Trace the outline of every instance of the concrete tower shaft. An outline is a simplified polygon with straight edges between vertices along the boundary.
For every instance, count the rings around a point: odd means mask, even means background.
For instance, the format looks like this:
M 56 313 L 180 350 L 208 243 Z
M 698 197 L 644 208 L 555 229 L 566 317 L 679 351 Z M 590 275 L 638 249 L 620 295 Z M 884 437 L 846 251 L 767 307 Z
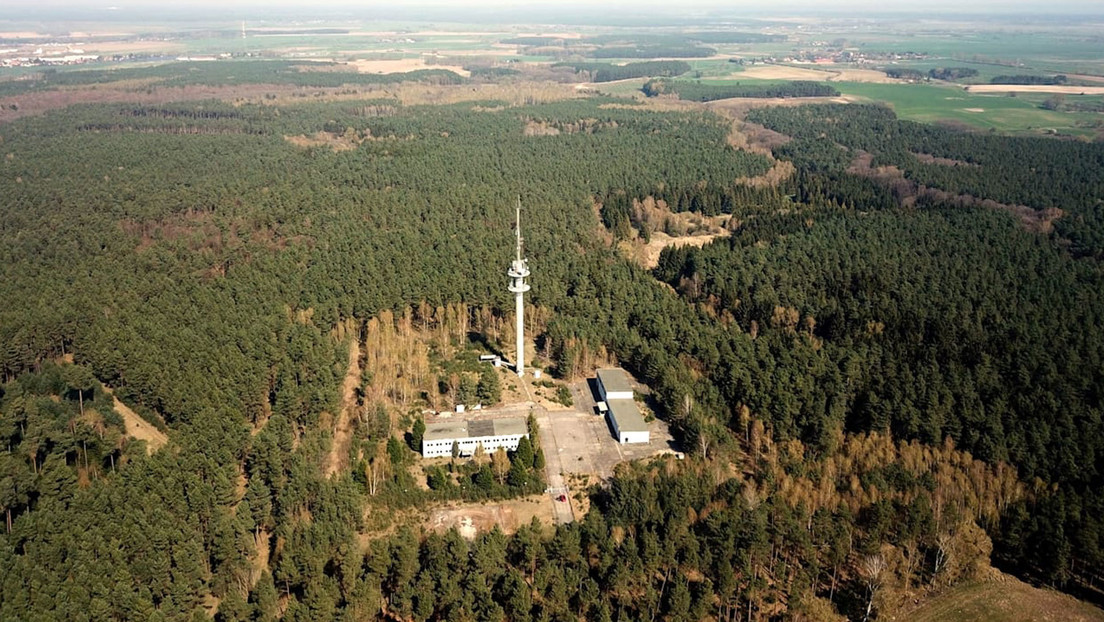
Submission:
M 516 208 L 515 232 L 516 236 L 516 255 L 507 272 L 510 281 L 508 289 L 515 294 L 516 314 L 516 371 L 519 377 L 524 375 L 524 293 L 530 291 L 530 285 L 525 281 L 530 274 L 527 264 L 527 260 L 523 258 L 520 222 L 520 196 Z

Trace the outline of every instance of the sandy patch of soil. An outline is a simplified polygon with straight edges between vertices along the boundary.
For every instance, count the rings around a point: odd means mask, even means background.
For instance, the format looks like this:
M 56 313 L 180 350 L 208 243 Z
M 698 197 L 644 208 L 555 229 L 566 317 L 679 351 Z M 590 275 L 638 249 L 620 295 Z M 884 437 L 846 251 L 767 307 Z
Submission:
M 1053 85 L 1000 85 L 991 84 L 987 85 L 971 85 L 964 88 L 970 93 L 1007 93 L 1012 92 L 1073 94 L 1096 95 L 1104 94 L 1104 86 L 1075 86 Z
M 512 534 L 520 527 L 531 522 L 532 518 L 536 517 L 544 524 L 549 525 L 553 523 L 552 501 L 548 495 L 542 494 L 493 504 L 456 504 L 431 511 L 425 523 L 427 529 L 441 533 L 455 527 L 464 538 L 469 539 L 475 538 L 479 533 L 490 531 L 496 524 L 505 534 Z
M 985 112 L 985 109 L 981 108 L 964 108 L 963 110 L 967 112 L 976 113 L 981 113 Z
M 301 148 L 328 147 L 335 152 L 354 150 L 357 146 L 356 140 L 347 140 L 341 136 L 337 136 L 331 133 L 321 131 L 309 136 L 304 135 L 284 136 L 285 140 L 294 145 Z
M 733 79 L 745 78 L 762 79 L 805 80 L 812 80 L 816 81 L 829 79 L 834 76 L 837 72 L 778 65 L 757 65 L 747 68 L 742 72 L 732 75 Z
M 427 65 L 425 57 L 411 58 L 389 60 L 358 60 L 348 63 L 360 73 L 370 73 L 381 74 L 402 73 L 425 69 L 438 69 L 449 70 L 463 76 L 470 76 L 470 72 L 457 65 Z
M 127 435 L 139 440 L 147 441 L 147 452 L 151 454 L 167 444 L 168 440 L 167 435 L 146 421 L 139 415 L 115 396 L 108 388 L 104 387 L 105 392 L 112 395 L 115 411 L 121 415 L 124 421 Z
M 945 166 L 964 166 L 978 168 L 977 164 L 959 160 L 935 156 L 930 154 L 913 152 L 913 154 L 919 161 L 923 163 L 944 165 Z
M 869 69 L 844 68 L 833 73 L 837 74 L 828 81 L 842 81 L 855 82 L 878 83 L 884 84 L 889 83 L 899 83 L 902 81 L 891 78 L 881 71 Z
M 649 243 L 643 248 L 642 266 L 650 270 L 656 267 L 662 250 L 668 247 L 682 247 L 686 246 L 701 247 L 717 238 L 730 236 L 729 230 L 723 230 L 719 233 L 696 235 L 681 237 L 672 237 L 662 232 L 654 232 Z

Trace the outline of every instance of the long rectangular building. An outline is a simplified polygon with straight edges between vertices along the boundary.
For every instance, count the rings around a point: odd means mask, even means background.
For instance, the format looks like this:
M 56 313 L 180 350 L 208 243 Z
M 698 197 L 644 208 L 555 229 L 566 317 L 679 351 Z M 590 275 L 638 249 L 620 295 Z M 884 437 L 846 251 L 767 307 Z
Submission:
M 608 416 L 613 428 L 615 435 L 620 443 L 646 443 L 650 441 L 650 436 L 647 424 L 644 420 L 638 408 L 633 400 L 615 399 L 607 402 L 608 408 Z
M 427 424 L 422 443 L 422 455 L 426 458 L 452 455 L 452 450 L 455 443 L 460 456 L 472 456 L 478 446 L 482 445 L 485 452 L 489 454 L 501 447 L 509 451 L 516 450 L 521 438 L 529 436 L 527 421 L 523 418 L 506 418 L 462 421 L 446 421 Z
M 607 416 L 615 436 L 619 443 L 646 443 L 650 441 L 650 435 L 647 424 L 644 420 L 633 398 L 633 391 L 630 378 L 624 370 L 619 368 L 597 369 L 598 391 L 608 407 Z

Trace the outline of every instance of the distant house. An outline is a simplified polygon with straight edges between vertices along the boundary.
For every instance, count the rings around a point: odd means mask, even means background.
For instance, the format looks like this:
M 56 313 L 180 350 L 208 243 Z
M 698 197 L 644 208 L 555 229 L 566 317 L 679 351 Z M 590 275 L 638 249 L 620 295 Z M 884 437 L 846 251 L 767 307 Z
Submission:
M 619 443 L 647 443 L 651 440 L 649 430 L 633 398 L 632 386 L 628 375 L 623 369 L 612 368 L 610 369 L 598 369 L 597 374 L 598 390 L 607 408 L 606 415 Z
M 492 453 L 501 447 L 509 451 L 516 450 L 521 438 L 529 436 L 527 421 L 522 418 L 498 418 L 500 419 L 438 422 L 427 424 L 422 443 L 422 455 L 426 458 L 452 455 L 453 446 L 456 445 L 460 456 L 472 456 L 478 446 L 482 445 L 486 453 Z

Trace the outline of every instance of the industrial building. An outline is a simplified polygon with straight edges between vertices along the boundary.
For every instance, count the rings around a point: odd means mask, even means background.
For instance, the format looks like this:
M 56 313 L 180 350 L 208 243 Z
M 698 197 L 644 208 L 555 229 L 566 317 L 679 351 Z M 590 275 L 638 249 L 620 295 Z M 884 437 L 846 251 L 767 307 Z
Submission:
M 618 400 L 633 400 L 633 391 L 630 380 L 626 372 L 619 368 L 610 368 L 608 369 L 600 369 L 596 371 L 599 392 L 603 401 Z
M 478 446 L 482 445 L 485 452 L 492 453 L 501 447 L 508 451 L 513 451 L 517 449 L 520 439 L 529 435 L 527 421 L 523 418 L 500 418 L 487 420 L 447 421 L 427 424 L 422 443 L 422 455 L 426 458 L 452 455 L 453 446 L 456 445 L 460 456 L 472 456 Z
M 615 435 L 619 443 L 647 443 L 651 440 L 648 427 L 635 403 L 630 379 L 625 371 L 618 368 L 612 369 L 598 369 L 597 374 L 598 391 L 607 407 L 606 414 Z

